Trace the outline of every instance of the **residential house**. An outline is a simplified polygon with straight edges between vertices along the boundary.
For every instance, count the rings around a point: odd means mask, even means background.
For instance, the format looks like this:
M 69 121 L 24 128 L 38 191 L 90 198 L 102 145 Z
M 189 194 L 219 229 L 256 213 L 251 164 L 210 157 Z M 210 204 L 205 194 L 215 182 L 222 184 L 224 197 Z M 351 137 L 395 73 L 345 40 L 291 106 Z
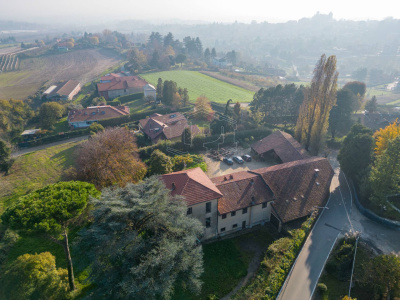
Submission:
M 112 73 L 105 76 L 101 77 L 100 83 L 97 84 L 98 93 L 100 97 L 104 97 L 107 101 L 111 100 L 120 96 L 131 94 L 139 93 L 143 93 L 143 89 L 147 84 L 146 80 L 141 79 L 137 76 L 125 76 L 124 73 Z
M 163 175 L 162 178 L 167 188 L 170 189 L 173 196 L 177 195 L 184 196 L 187 206 L 187 215 L 197 218 L 205 227 L 203 239 L 215 237 L 218 231 L 217 227 L 218 223 L 218 199 L 224 196 L 200 168 L 191 169 Z
M 81 90 L 81 86 L 79 81 L 75 80 L 69 80 L 66 82 L 58 83 L 54 85 L 51 86 L 43 92 L 42 97 L 42 98 L 46 98 L 48 100 L 72 100 L 75 95 Z
M 310 157 L 305 153 L 298 159 L 269 167 L 248 171 L 242 171 L 209 179 L 200 168 L 180 171 L 162 176 L 167 188 L 171 190 L 172 195 L 179 195 L 184 196 L 188 207 L 188 214 L 199 219 L 206 226 L 204 239 L 214 238 L 270 221 L 280 230 L 283 224 L 308 216 L 312 213 L 315 208 L 324 206 L 328 198 L 330 185 L 334 173 L 328 159 L 319 157 Z M 301 152 L 296 143 L 288 143 L 275 148 L 277 154 L 285 160 L 290 158 L 282 154 Z M 281 133 L 275 133 L 273 137 L 279 143 Z M 286 140 L 290 140 L 286 135 Z
M 155 101 L 156 99 L 156 89 L 153 85 L 149 84 L 148 84 L 144 86 L 144 97 L 146 98 L 148 97 L 152 97 Z
M 73 128 L 82 128 L 90 126 L 93 123 L 97 122 L 101 120 L 116 118 L 124 116 L 129 115 L 130 111 L 129 107 L 125 106 L 114 106 L 107 105 L 103 106 L 94 106 L 79 110 L 74 110 L 70 111 L 67 119 L 69 125 Z
M 192 135 L 196 135 L 200 133 L 200 129 L 195 125 L 189 125 L 185 116 L 178 112 L 163 115 L 156 113 L 145 119 L 139 120 L 139 126 L 140 130 L 150 138 L 153 143 L 156 143 L 161 140 L 178 140 L 180 139 L 185 128 L 190 128 Z

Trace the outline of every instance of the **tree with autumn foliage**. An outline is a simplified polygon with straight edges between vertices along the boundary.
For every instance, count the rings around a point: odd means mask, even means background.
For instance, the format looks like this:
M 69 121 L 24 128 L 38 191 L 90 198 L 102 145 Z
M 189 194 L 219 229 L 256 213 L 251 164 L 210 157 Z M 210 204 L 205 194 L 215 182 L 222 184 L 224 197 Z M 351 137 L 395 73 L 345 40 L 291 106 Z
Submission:
M 210 100 L 204 95 L 202 95 L 196 99 L 195 106 L 194 110 L 195 110 L 196 117 L 197 119 L 206 121 L 210 121 L 213 117 L 214 112 L 211 106 Z
M 400 125 L 398 121 L 398 119 L 396 119 L 396 121 L 388 126 L 377 131 L 374 135 L 375 141 L 376 139 L 375 151 L 376 155 L 381 155 L 387 149 L 389 141 L 393 140 L 400 135 Z
M 135 137 L 127 128 L 112 128 L 98 133 L 80 146 L 78 150 L 76 165 L 78 179 L 93 183 L 97 187 L 104 187 L 114 185 L 124 186 L 129 182 L 137 183 L 145 176 L 146 172 L 145 164 L 138 158 L 137 147 Z
M 295 130 L 295 138 L 302 143 L 306 150 L 311 150 L 314 154 L 318 154 L 320 146 L 327 129 L 330 110 L 336 104 L 336 97 L 338 73 L 336 70 L 336 56 L 333 55 L 327 58 L 323 53 L 314 70 L 314 75 L 310 87 L 305 90 L 304 95 L 304 100 L 300 108 L 299 115 Z

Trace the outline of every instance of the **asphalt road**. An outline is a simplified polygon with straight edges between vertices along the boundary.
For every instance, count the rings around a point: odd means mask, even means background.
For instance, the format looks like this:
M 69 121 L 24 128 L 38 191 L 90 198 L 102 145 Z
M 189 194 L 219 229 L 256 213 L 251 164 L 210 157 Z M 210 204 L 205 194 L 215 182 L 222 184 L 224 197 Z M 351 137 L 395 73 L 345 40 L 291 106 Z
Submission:
M 16 157 L 29 153 L 48 148 L 54 146 L 72 142 L 75 142 L 88 139 L 89 135 L 84 135 L 86 136 L 82 136 L 74 138 L 64 140 L 47 144 L 33 147 L 19 149 L 11 154 L 11 156 L 15 158 Z
M 324 209 L 313 228 L 300 253 L 294 265 L 277 298 L 280 300 L 309 300 L 312 296 L 327 259 L 339 235 L 348 231 L 351 227 L 349 217 L 352 198 L 350 189 L 349 189 L 343 173 L 338 173 L 340 169 L 336 168 L 334 176 L 330 187 L 331 193 L 327 206 L 330 209 Z

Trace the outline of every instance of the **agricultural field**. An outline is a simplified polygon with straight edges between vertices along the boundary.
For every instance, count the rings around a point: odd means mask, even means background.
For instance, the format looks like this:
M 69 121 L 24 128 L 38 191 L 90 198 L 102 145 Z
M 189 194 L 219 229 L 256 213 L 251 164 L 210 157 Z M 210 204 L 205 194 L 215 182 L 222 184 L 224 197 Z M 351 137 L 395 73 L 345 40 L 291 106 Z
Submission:
M 75 79 L 79 80 L 83 83 L 90 81 L 109 68 L 113 67 L 120 62 L 120 58 L 114 52 L 102 49 L 88 49 L 86 50 L 80 50 L 57 54 L 21 59 L 17 63 L 18 67 L 18 71 L 6 72 L 0 73 L 0 99 L 6 99 L 10 98 L 19 99 L 24 99 L 33 94 L 44 85 L 49 85 L 55 82 L 63 80 Z
M 163 81 L 170 80 L 177 82 L 178 86 L 182 88 L 187 88 L 189 93 L 190 102 L 194 102 L 200 95 L 204 95 L 212 101 L 222 103 L 226 103 L 227 100 L 231 99 L 235 102 L 247 103 L 252 101 L 254 92 L 208 76 L 195 71 L 166 71 L 162 72 L 150 73 L 139 75 L 144 79 L 155 86 L 157 85 L 158 78 L 162 78 Z
M 5 72 L 14 71 L 18 69 L 19 63 L 19 59 L 17 55 L 13 54 L 7 54 L 5 55 L 1 55 L 0 58 L 0 72 Z

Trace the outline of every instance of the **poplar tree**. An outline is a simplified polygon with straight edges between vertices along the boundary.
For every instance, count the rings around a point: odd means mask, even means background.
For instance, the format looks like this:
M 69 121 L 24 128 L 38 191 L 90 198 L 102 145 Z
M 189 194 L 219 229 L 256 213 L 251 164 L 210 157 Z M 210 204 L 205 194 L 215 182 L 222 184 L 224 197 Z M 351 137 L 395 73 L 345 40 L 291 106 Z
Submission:
M 302 143 L 306 150 L 312 150 L 313 154 L 318 154 L 322 139 L 327 130 L 329 115 L 331 108 L 336 104 L 336 97 L 338 73 L 336 70 L 336 56 L 333 55 L 327 58 L 323 53 L 314 70 L 314 75 L 311 83 L 311 87 L 305 90 L 304 100 L 300 108 L 299 116 L 296 124 L 295 135 L 296 139 Z

